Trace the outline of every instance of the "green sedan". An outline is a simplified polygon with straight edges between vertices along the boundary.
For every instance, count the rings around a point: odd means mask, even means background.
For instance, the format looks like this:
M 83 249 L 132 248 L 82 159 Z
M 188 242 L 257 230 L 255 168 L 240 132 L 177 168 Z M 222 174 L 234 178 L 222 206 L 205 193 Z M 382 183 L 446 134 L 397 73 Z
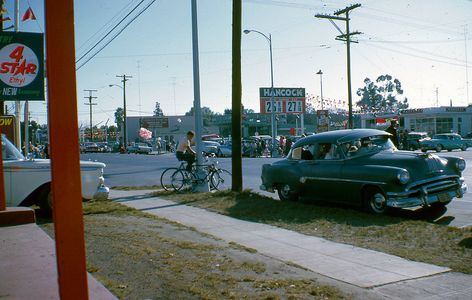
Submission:
M 260 189 L 271 192 L 277 191 L 281 201 L 295 201 L 301 196 L 315 199 L 326 200 L 362 206 L 372 213 L 383 214 L 391 207 L 401 208 L 426 207 L 433 205 L 444 206 L 451 202 L 454 197 L 462 197 L 467 190 L 462 173 L 466 166 L 464 159 L 453 157 L 439 157 L 433 154 L 417 153 L 397 150 L 391 141 L 389 133 L 373 129 L 353 129 L 325 132 L 304 138 L 296 142 L 286 158 L 273 163 L 263 165 L 261 178 L 262 182 Z

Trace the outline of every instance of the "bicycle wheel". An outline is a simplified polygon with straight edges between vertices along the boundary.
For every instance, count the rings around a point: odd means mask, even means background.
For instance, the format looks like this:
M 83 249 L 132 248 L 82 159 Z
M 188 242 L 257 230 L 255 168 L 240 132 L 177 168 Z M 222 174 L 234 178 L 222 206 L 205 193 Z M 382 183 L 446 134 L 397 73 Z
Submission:
M 164 171 L 161 175 L 160 181 L 162 188 L 166 191 L 168 191 L 173 190 L 172 183 L 172 175 L 179 169 L 177 168 L 167 168 L 169 169 L 165 169 Z
M 215 169 L 217 170 L 213 171 L 210 177 L 210 189 L 219 190 L 224 190 L 231 189 L 232 181 L 232 175 L 229 171 L 222 169 Z
M 192 186 L 193 177 L 192 173 L 186 170 L 177 170 L 172 174 L 171 179 L 171 184 L 174 190 L 177 191 L 181 192 L 182 191 L 191 190 Z

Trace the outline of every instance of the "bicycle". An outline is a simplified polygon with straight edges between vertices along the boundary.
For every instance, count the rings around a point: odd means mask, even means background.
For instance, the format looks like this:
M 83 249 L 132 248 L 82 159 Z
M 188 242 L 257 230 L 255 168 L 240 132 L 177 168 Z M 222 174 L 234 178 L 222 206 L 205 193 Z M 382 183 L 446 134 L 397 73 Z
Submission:
M 200 184 L 208 182 L 210 186 L 210 190 L 222 190 L 231 188 L 231 173 L 224 169 L 216 167 L 217 162 L 203 165 L 194 165 L 191 172 L 186 169 L 186 162 L 182 161 L 179 167 L 168 168 L 162 173 L 160 181 L 163 188 L 167 191 L 173 190 L 178 192 L 191 189 L 194 184 Z M 199 178 L 197 171 L 197 167 L 202 167 L 205 173 L 204 178 Z

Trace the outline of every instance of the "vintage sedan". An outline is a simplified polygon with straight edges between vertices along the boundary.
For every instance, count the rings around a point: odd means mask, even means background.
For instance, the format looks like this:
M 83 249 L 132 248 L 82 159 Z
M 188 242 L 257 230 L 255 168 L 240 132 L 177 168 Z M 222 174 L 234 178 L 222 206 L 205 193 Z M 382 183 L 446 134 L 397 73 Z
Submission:
M 10 141 L 2 134 L 2 152 L 6 202 L 7 206 L 28 206 L 37 205 L 46 214 L 50 214 L 52 209 L 51 186 L 51 171 L 49 159 L 26 159 Z M 85 200 L 94 199 L 108 199 L 109 188 L 104 185 L 103 170 L 105 164 L 98 162 L 80 161 L 81 174 L 82 196 Z
M 469 146 L 467 140 L 463 140 L 459 134 L 455 133 L 444 133 L 440 134 L 433 135 L 432 139 L 424 139 L 419 141 L 421 151 L 425 152 L 429 150 L 434 150 L 437 152 L 441 152 L 442 150 L 446 150 L 451 151 L 455 149 L 459 149 L 463 151 L 467 150 Z
M 439 157 L 433 154 L 426 154 L 397 150 L 389 138 L 389 133 L 373 129 L 352 129 L 326 132 L 300 139 L 293 146 L 287 158 L 262 167 L 262 190 L 273 192 L 277 189 L 280 200 L 296 201 L 299 196 L 307 196 L 314 199 L 328 200 L 363 206 L 369 211 L 378 214 L 385 213 L 389 207 L 401 208 L 426 207 L 433 205 L 445 206 L 455 197 L 462 197 L 467 190 L 462 173 L 466 165 L 464 159 L 455 157 Z

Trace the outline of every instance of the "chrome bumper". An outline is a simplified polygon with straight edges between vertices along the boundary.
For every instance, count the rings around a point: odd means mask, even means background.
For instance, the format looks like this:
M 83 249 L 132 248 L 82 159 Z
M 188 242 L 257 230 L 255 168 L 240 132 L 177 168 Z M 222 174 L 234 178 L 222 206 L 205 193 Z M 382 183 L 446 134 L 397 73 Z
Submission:
M 109 195 L 109 188 L 104 185 L 101 185 L 97 190 L 93 197 L 94 200 L 107 200 Z
M 461 177 L 460 184 L 460 188 L 455 189 L 451 189 L 441 192 L 433 194 L 428 194 L 426 190 L 421 190 L 419 196 L 412 196 L 406 195 L 399 193 L 387 193 L 387 206 L 391 207 L 400 208 L 409 208 L 421 206 L 423 207 L 427 207 L 434 203 L 449 203 L 454 197 L 461 198 L 467 192 L 468 188 L 466 184 Z
M 261 186 L 260 184 L 260 188 L 259 186 L 260 190 L 261 190 L 269 192 L 272 192 L 273 194 L 274 190 L 273 188 L 267 188 L 263 183 Z

